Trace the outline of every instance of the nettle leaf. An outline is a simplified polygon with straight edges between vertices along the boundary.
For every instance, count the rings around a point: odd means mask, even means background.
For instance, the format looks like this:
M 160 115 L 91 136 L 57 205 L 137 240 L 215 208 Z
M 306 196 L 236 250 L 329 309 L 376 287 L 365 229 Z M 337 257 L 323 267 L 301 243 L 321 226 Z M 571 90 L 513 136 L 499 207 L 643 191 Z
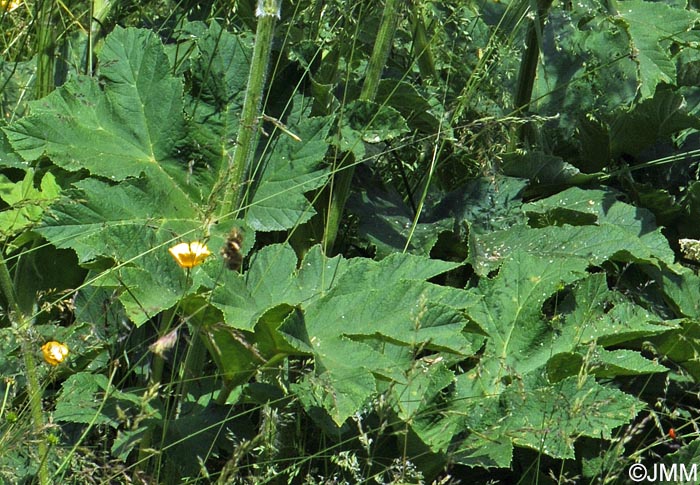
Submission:
M 44 98 L 31 103 L 31 115 L 23 118 L 4 130 L 15 151 L 26 160 L 35 160 L 44 155 L 48 156 L 55 164 L 69 171 L 87 170 L 93 174 L 116 180 L 122 180 L 142 174 L 173 184 L 172 177 L 184 172 L 180 163 L 175 160 L 177 145 L 185 135 L 182 108 L 182 82 L 170 74 L 171 68 L 160 41 L 155 33 L 139 29 L 124 29 L 117 27 L 106 39 L 100 54 L 100 79 L 82 76 L 70 81 Z
M 325 185 L 330 172 L 323 162 L 328 146 L 326 139 L 330 125 L 330 117 L 310 117 L 311 103 L 307 103 L 302 96 L 295 96 L 291 113 L 285 122 L 289 130 L 302 140 L 299 141 L 279 131 L 277 136 L 271 141 L 271 147 L 265 151 L 260 167 L 261 172 L 260 180 L 247 213 L 247 222 L 252 228 L 262 231 L 272 231 L 289 229 L 309 220 L 316 213 L 311 204 L 305 197 L 304 193 Z
M 155 418 L 161 417 L 156 409 L 142 400 L 141 396 L 118 390 L 112 386 L 107 377 L 103 375 L 80 372 L 69 377 L 63 382 L 61 392 L 56 402 L 56 407 L 53 413 L 53 419 L 60 422 L 105 425 L 115 428 L 121 425 L 127 416 L 125 413 L 132 412 L 135 407 Z
M 700 20 L 700 15 L 692 11 L 673 7 L 663 3 L 651 2 L 639 0 L 627 0 L 619 3 L 618 9 L 620 18 L 630 38 L 630 51 L 634 53 L 634 58 L 638 66 L 639 88 L 643 97 L 651 97 L 659 83 L 675 84 L 676 78 L 676 66 L 671 57 L 671 40 L 682 33 L 691 30 Z
M 55 177 L 50 173 L 46 173 L 41 180 L 39 189 L 34 186 L 34 169 L 28 169 L 22 181 L 16 183 L 11 181 L 5 176 L 0 174 L 0 197 L 10 208 L 0 211 L 0 234 L 6 236 L 15 234 L 28 227 L 39 222 L 46 207 L 60 195 L 60 188 L 55 181 Z
M 93 423 L 99 425 L 107 424 L 115 429 L 120 423 L 112 417 L 102 414 L 99 409 L 99 402 L 95 402 L 95 395 L 108 389 L 108 380 L 106 376 L 97 374 L 79 373 L 71 376 L 62 384 L 62 391 L 57 400 L 55 409 L 52 417 L 57 421 L 88 424 Z

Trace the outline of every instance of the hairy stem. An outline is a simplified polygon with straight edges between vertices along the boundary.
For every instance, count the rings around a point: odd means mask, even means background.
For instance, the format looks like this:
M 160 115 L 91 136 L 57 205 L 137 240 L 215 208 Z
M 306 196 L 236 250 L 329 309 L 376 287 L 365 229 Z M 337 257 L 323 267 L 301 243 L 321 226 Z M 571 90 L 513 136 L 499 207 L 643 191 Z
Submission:
M 52 13 L 54 2 L 51 0 L 41 0 L 36 5 L 37 11 L 35 36 L 36 40 L 37 68 L 36 92 L 35 93 L 36 99 L 42 98 L 50 93 L 54 88 L 54 41 L 53 36 Z
M 247 179 L 250 173 L 252 157 L 255 151 L 259 122 L 262 97 L 267 75 L 273 38 L 274 30 L 281 6 L 281 0 L 258 0 L 258 5 L 256 13 L 258 21 L 251 65 L 238 134 L 233 155 L 227 167 L 223 168 L 216 185 L 224 190 L 224 198 L 219 211 L 220 215 L 237 211 L 242 207 L 249 196 L 250 185 Z

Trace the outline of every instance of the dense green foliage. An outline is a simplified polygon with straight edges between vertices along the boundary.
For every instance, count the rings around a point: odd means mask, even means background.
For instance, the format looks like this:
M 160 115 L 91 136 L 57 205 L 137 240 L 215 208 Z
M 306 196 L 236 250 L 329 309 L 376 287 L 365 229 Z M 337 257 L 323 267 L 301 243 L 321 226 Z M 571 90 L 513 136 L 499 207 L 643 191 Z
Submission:
M 631 463 L 692 463 L 696 452 L 700 331 L 700 279 L 692 247 L 700 236 L 700 185 L 697 165 L 700 91 L 700 13 L 678 2 L 429 2 L 282 1 L 261 2 L 94 2 L 59 8 L 51 2 L 31 2 L 0 14 L 3 47 L 0 62 L 0 237 L 0 365 L 4 376 L 0 414 L 0 480 L 17 483 L 465 483 L 624 482 Z M 167 251 L 178 243 L 203 242 L 213 254 L 200 265 L 183 269 Z M 42 343 L 64 342 L 71 355 L 55 368 L 40 362 Z

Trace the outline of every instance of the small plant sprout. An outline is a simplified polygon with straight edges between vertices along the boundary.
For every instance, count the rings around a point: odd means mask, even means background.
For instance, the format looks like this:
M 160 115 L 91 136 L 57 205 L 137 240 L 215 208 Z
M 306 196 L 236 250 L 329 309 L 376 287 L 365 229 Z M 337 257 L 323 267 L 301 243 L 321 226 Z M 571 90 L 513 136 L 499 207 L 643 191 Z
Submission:
M 180 243 L 168 249 L 170 253 L 180 267 L 185 268 L 192 268 L 202 263 L 211 253 L 207 247 L 207 246 L 197 241 L 195 241 L 188 243 Z
M 56 341 L 50 341 L 45 343 L 41 348 L 43 354 L 44 360 L 52 366 L 56 366 L 65 360 L 69 353 L 69 349 L 66 345 Z

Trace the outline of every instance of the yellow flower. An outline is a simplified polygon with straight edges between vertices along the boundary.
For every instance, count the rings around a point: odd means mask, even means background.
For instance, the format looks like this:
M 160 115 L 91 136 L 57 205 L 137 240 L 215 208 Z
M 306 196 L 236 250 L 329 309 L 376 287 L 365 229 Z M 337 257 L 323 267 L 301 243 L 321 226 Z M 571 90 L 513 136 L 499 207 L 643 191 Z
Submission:
M 15 1 L 0 0 L 0 13 L 3 11 L 11 12 L 17 9 L 21 4 L 21 2 Z
M 169 252 L 176 261 L 178 265 L 184 268 L 191 268 L 200 264 L 211 254 L 207 246 L 199 242 L 196 241 L 188 243 L 181 243 L 169 248 Z
M 59 342 L 55 341 L 50 341 L 45 343 L 41 348 L 45 361 L 51 365 L 55 366 L 62 362 L 69 354 L 69 350 L 67 346 Z

